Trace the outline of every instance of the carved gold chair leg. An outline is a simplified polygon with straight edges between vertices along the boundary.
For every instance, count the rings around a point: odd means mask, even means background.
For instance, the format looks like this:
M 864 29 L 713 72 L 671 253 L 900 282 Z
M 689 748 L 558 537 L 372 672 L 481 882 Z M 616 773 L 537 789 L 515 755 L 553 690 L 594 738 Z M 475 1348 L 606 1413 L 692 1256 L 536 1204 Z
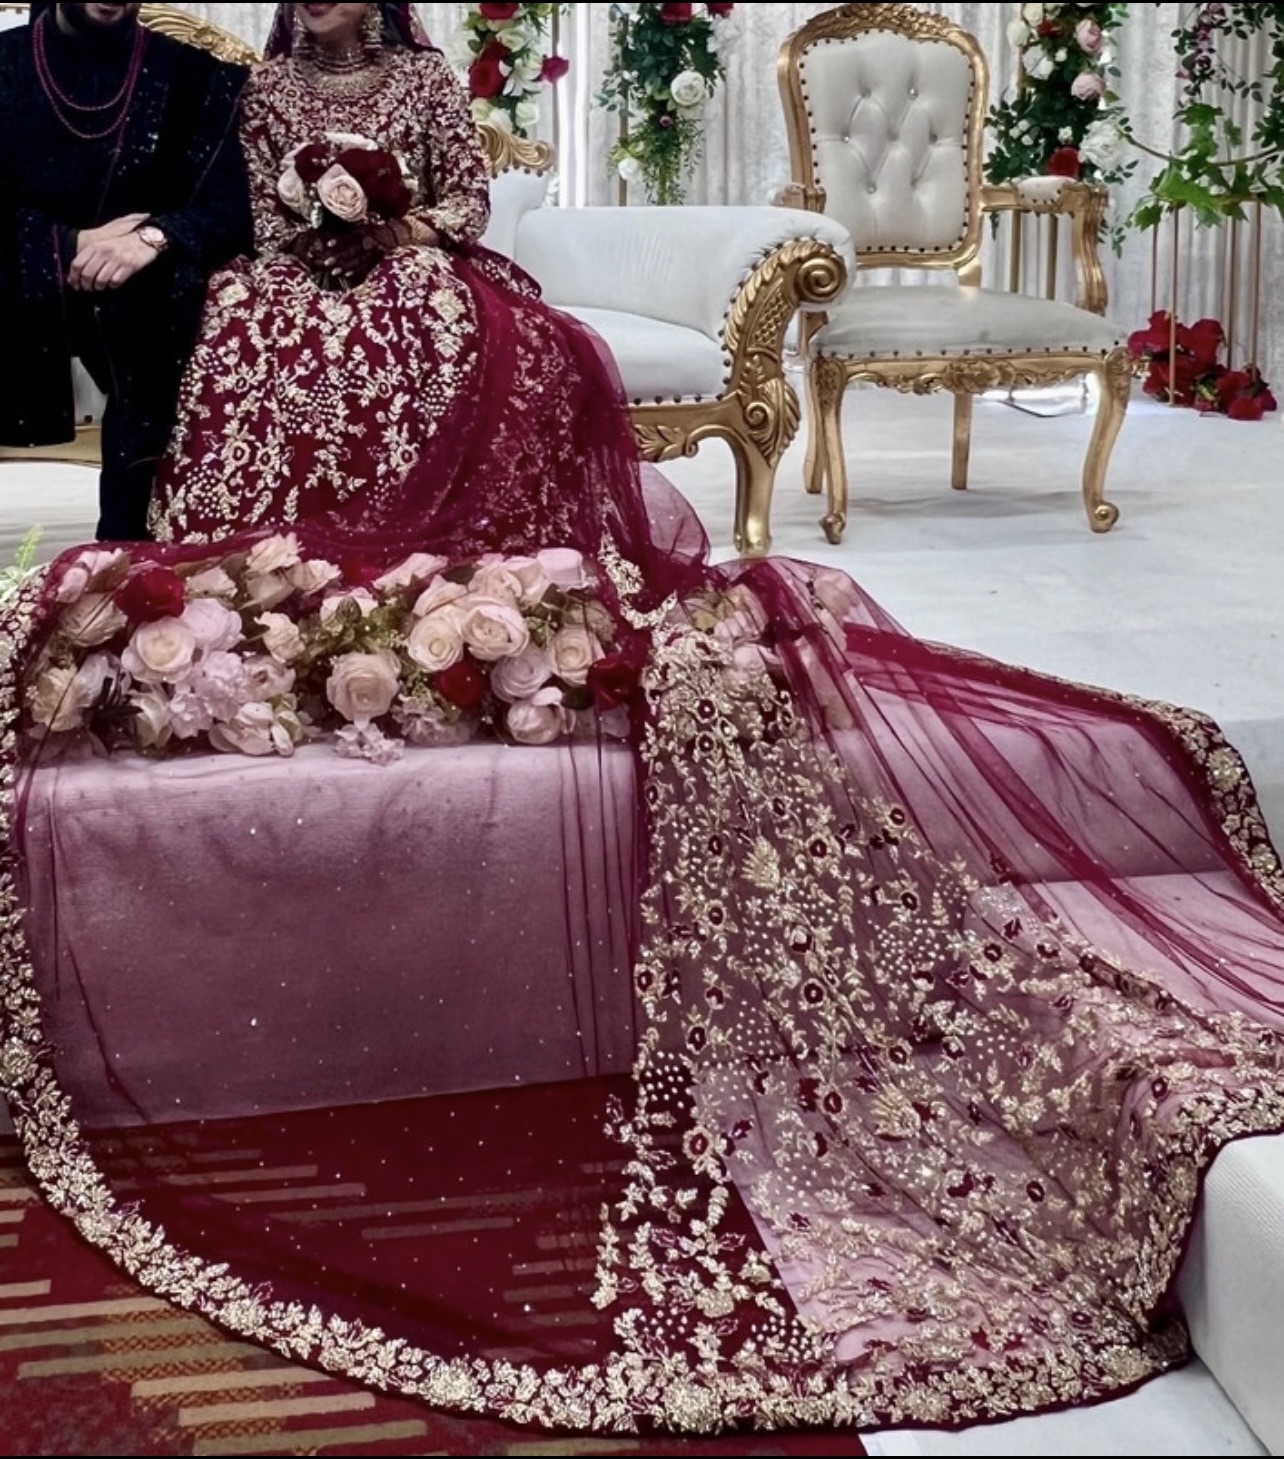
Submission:
M 804 468 L 804 483 L 806 491 L 811 494 L 820 494 L 825 487 L 827 480 L 827 463 L 825 458 L 813 368 L 808 368 L 805 373 L 805 388 L 807 407 L 808 438 Z
M 1132 366 L 1127 350 L 1121 349 L 1110 353 L 1095 370 L 1100 386 L 1096 416 L 1083 471 L 1083 496 L 1090 526 L 1094 532 L 1105 533 L 1114 526 L 1119 516 L 1118 507 L 1105 499 L 1105 480 L 1111 454 L 1124 420 L 1131 392 Z
M 808 372 L 809 388 L 814 405 L 813 426 L 828 488 L 828 511 L 820 522 L 826 538 L 833 546 L 841 542 L 845 530 L 848 501 L 848 480 L 842 432 L 842 407 L 848 379 L 846 365 L 839 359 L 821 356 L 813 361 Z
M 954 490 L 966 490 L 968 483 L 974 399 L 971 393 L 959 392 L 954 394 L 952 441 L 951 485 Z
M 734 527 L 734 540 L 737 551 L 744 557 L 759 557 L 767 554 L 771 548 L 770 513 L 778 460 L 771 460 L 751 438 L 739 433 L 729 433 L 726 437 L 736 461 L 737 484 Z

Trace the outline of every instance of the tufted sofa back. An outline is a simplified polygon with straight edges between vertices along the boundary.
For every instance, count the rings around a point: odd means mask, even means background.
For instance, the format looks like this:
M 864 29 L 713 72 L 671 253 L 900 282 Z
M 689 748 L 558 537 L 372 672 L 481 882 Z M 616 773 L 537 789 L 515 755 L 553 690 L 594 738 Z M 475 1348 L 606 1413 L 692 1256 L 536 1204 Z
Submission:
M 944 18 L 902 4 L 848 4 L 820 13 L 784 44 L 778 75 L 789 128 L 794 177 L 805 181 L 827 214 L 850 230 L 863 265 L 962 265 L 975 255 L 980 242 L 979 190 L 983 110 L 989 84 L 984 59 L 972 38 Z

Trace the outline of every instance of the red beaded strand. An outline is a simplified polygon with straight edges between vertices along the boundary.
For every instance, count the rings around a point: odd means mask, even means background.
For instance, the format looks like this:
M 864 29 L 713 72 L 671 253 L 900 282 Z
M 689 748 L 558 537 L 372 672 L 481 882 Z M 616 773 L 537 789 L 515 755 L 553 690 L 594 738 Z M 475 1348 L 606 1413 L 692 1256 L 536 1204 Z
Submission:
M 51 20 L 47 12 L 40 16 L 33 27 L 33 54 L 36 74 L 43 92 L 56 118 L 65 129 L 79 140 L 94 141 L 111 137 L 123 127 L 140 71 L 146 36 L 142 25 L 137 23 L 129 64 L 120 89 L 115 96 L 101 104 L 83 104 L 75 101 L 59 88 L 52 74 L 45 46 L 45 27 Z M 78 112 L 85 115 L 109 111 L 119 107 L 118 115 L 101 131 L 82 130 L 66 113 Z

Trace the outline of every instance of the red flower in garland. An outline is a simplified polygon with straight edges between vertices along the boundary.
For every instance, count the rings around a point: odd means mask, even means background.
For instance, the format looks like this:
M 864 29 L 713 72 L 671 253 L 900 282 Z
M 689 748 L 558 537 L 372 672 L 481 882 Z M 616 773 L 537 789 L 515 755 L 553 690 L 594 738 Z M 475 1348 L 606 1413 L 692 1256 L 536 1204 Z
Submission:
M 1081 157 L 1076 147 L 1064 146 L 1053 150 L 1045 165 L 1045 172 L 1050 175 L 1075 179 L 1079 177 L 1081 169 Z
M 489 21 L 506 21 L 511 19 L 516 15 L 520 8 L 519 4 L 491 3 L 480 3 L 477 8 L 481 17 Z
M 693 16 L 693 5 L 688 3 L 667 3 L 660 6 L 658 18 L 662 24 L 675 25 L 689 22 Z
M 180 616 L 186 604 L 184 583 L 172 569 L 157 563 L 148 563 L 131 573 L 114 593 L 114 603 L 132 622 L 152 622 L 163 618 Z
M 437 673 L 432 680 L 433 686 L 448 703 L 466 712 L 477 709 L 485 699 L 488 685 L 485 675 L 477 666 L 466 659 L 462 659 L 450 667 Z
M 562 79 L 568 72 L 570 68 L 570 63 L 564 56 L 552 54 L 545 58 L 542 64 L 540 74 L 540 80 L 550 84 L 554 84 Z
M 509 57 L 508 48 L 499 40 L 491 40 L 482 50 L 470 66 L 468 75 L 470 92 L 474 97 L 489 100 L 500 94 L 504 87 L 506 78 L 500 63 Z

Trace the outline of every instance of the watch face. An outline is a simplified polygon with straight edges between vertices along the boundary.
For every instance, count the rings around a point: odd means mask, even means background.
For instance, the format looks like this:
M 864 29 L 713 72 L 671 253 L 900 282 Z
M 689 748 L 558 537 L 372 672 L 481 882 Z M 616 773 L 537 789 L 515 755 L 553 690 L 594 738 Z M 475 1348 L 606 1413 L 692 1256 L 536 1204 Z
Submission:
M 155 225 L 145 225 L 138 230 L 139 236 L 142 241 L 158 251 L 162 250 L 167 246 L 168 240 L 163 231 Z

